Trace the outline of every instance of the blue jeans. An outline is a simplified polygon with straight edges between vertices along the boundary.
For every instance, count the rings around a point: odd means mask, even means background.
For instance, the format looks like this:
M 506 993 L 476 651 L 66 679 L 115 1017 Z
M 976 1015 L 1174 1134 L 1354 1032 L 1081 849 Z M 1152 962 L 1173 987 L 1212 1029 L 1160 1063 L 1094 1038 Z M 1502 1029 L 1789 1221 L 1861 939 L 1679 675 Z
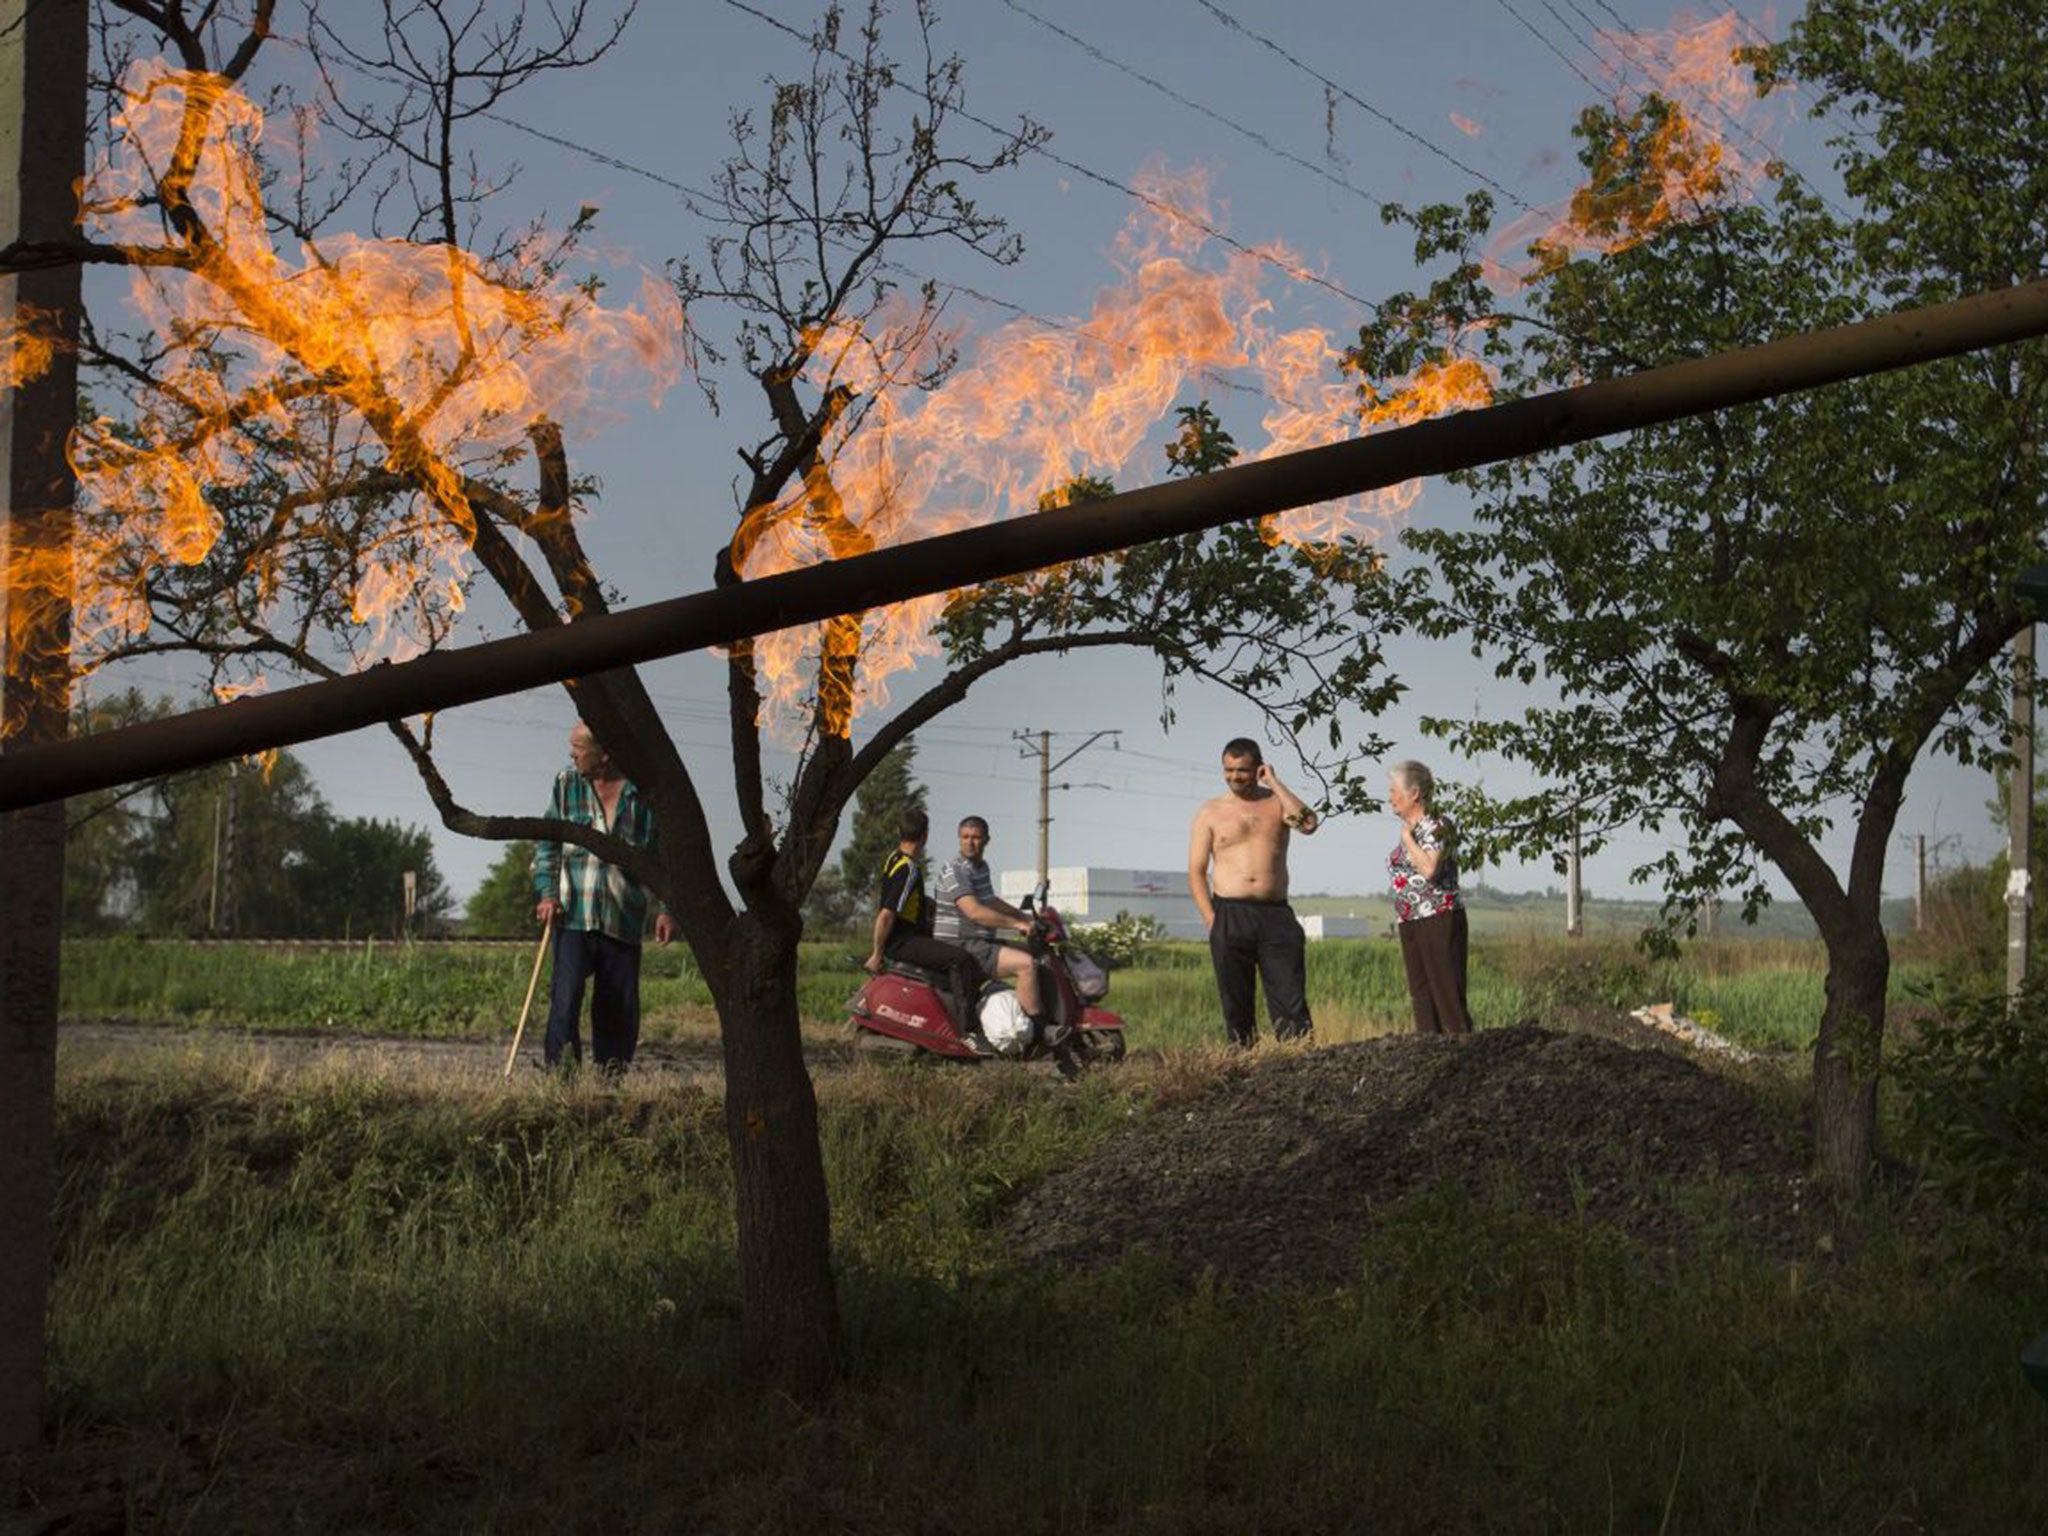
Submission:
M 591 1032 L 594 1059 L 599 1066 L 629 1064 L 636 1048 L 640 1022 L 638 983 L 641 947 L 597 932 L 563 930 L 556 934 L 551 983 L 550 1008 L 543 1054 L 550 1067 L 559 1064 L 566 1050 L 571 1061 L 580 1061 L 579 1017 L 586 980 L 592 983 Z

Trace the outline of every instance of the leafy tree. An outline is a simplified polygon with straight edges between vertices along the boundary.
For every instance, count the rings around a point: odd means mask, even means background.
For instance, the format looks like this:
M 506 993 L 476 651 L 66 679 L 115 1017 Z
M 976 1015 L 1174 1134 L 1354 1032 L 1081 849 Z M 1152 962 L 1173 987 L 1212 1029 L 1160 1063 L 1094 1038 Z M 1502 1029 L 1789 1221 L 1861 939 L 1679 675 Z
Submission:
M 1558 695 L 1511 720 L 1428 722 L 1467 752 L 1498 752 L 1534 767 L 1556 788 L 1467 808 L 1467 825 L 1527 855 L 1553 852 L 1580 816 L 1596 848 L 1615 827 L 1679 831 L 1684 846 L 1636 872 L 1663 879 L 1667 935 L 1717 891 L 1740 891 L 1749 917 L 1765 902 L 1764 865 L 1788 881 L 1821 930 L 1829 964 L 1812 1081 L 1819 1168 L 1844 1191 L 1864 1189 L 1874 1158 L 1876 1089 L 1890 958 L 1882 922 L 1882 871 L 1910 769 L 1925 751 L 1974 760 L 2003 738 L 2003 687 L 1994 662 L 2026 617 L 2002 577 L 2039 556 L 2048 498 L 2038 421 L 2048 390 L 2048 351 L 2029 343 L 1457 476 L 1479 502 L 1473 527 L 1415 531 L 1408 540 L 1438 577 L 1424 628 L 1482 644 L 1502 676 Z M 1734 207 L 1711 193 L 1690 218 L 1601 261 L 1539 251 L 1539 276 L 1511 311 L 1485 286 L 1477 253 L 1491 214 L 1484 197 L 1410 216 L 1421 260 L 1451 259 L 1426 295 L 1399 295 L 1362 335 L 1353 362 L 1368 379 L 1407 369 L 1475 335 L 1511 395 L 1579 382 L 1861 317 L 1894 300 L 1945 298 L 2041 271 L 2048 256 L 2048 183 L 2032 136 L 2030 94 L 2048 74 L 2048 37 L 2038 5 L 2002 8 L 1821 0 L 1782 47 L 1755 56 L 1765 81 L 1796 76 L 1862 125 L 1835 146 L 1860 215 L 1846 222 L 1789 174 L 1768 206 Z M 1613 228 L 1665 185 L 1650 150 L 1672 118 L 1655 100 L 1632 112 L 1592 109 L 1578 128 L 1589 186 Z M 1828 861 L 1821 840 L 1840 816 L 1852 835 L 1846 867 Z
M 485 373 L 582 379 L 555 348 L 561 334 L 593 321 L 602 285 L 570 280 L 587 212 L 555 243 L 480 231 L 494 182 L 464 156 L 467 126 L 535 76 L 594 59 L 615 41 L 582 4 L 495 7 L 489 28 L 451 0 L 419 0 L 363 23 L 358 9 L 312 4 L 309 34 L 326 63 L 322 112 L 363 150 L 332 185 L 287 191 L 277 162 L 223 173 L 233 150 L 292 158 L 288 130 L 266 139 L 219 83 L 247 78 L 267 52 L 269 5 L 237 35 L 225 11 L 122 0 L 117 10 L 212 80 L 164 82 L 176 130 L 152 155 L 116 154 L 91 227 L 71 246 L 0 250 L 0 269 L 63 260 L 120 263 L 211 308 L 123 345 L 100 333 L 84 356 L 125 405 L 118 426 L 96 430 L 84 465 L 147 517 L 170 509 L 167 535 L 144 540 L 111 526 L 106 581 L 136 631 L 127 651 L 189 650 L 236 669 L 335 677 L 375 653 L 389 624 L 435 647 L 487 586 L 530 631 L 607 612 L 614 598 L 582 546 L 576 514 L 595 490 L 571 471 L 563 431 L 545 412 L 513 420 Z M 1378 672 L 1382 575 L 1369 551 L 1347 539 L 1309 550 L 1241 528 L 956 594 L 938 626 L 941 672 L 855 749 L 853 708 L 865 685 L 865 615 L 827 622 L 805 664 L 806 713 L 788 773 L 769 773 L 759 641 L 729 650 L 730 753 L 707 770 L 733 785 L 743 837 L 725 859 L 714 845 L 699 784 L 635 670 L 622 668 L 570 684 L 577 709 L 648 798 L 662 830 L 659 852 L 635 850 L 596 830 L 471 810 L 443 774 L 424 731 L 394 725 L 445 825 L 473 836 L 577 841 L 651 886 L 674 912 L 720 1014 L 748 1364 L 766 1379 L 808 1394 L 829 1380 L 839 1353 L 827 1194 L 795 1000 L 800 914 L 858 787 L 916 730 L 1008 663 L 1114 644 L 1152 650 L 1166 680 L 1203 675 L 1239 692 L 1278 739 L 1314 726 L 1335 759 L 1347 759 L 1338 706 L 1383 703 L 1392 688 Z M 894 536 L 885 508 L 851 504 L 840 481 L 848 449 L 903 396 L 942 387 L 957 365 L 937 285 L 905 286 L 896 259 L 926 245 L 1013 262 L 1020 242 L 976 201 L 980 184 L 1043 141 L 1029 122 L 971 155 L 955 148 L 965 65 L 935 46 L 930 8 L 916 6 L 899 64 L 881 3 L 850 14 L 830 4 L 811 34 L 808 67 L 770 84 L 765 113 L 740 113 L 707 216 L 718 226 L 702 260 L 675 264 L 708 392 L 729 368 L 761 406 L 718 582 L 743 582 L 763 549 L 831 559 Z M 415 326 L 315 332 L 312 318 L 357 313 L 356 275 L 407 256 L 407 241 L 433 259 L 409 268 L 411 289 L 438 300 Z M 361 189 L 402 239 L 322 244 L 323 230 Z M 286 303 L 272 279 L 306 250 Z M 365 106 L 343 86 L 397 93 Z M 1337 767 L 1333 792 L 1350 800 L 1358 787 Z M 460 555 L 459 579 L 429 556 Z
M 318 938 L 382 936 L 397 937 L 405 935 L 404 878 L 408 871 L 414 876 L 414 915 L 411 933 L 430 933 L 443 924 L 453 907 L 453 899 L 435 863 L 430 835 L 422 828 L 374 818 L 337 819 L 323 812 L 312 817 L 302 833 L 300 859 L 289 872 L 294 896 L 291 919 L 295 936 Z
M 841 886 L 856 903 L 874 895 L 885 858 L 899 843 L 897 828 L 902 814 L 910 810 L 928 810 L 926 787 L 912 776 L 912 766 L 916 752 L 915 742 L 906 741 L 888 753 L 862 783 L 855 797 L 850 838 L 837 866 Z
M 133 861 L 142 921 L 150 931 L 168 934 L 297 937 L 299 930 L 305 864 L 328 819 L 327 809 L 302 763 L 287 752 L 264 764 L 230 763 L 195 771 L 163 786 Z
M 65 804 L 64 931 L 71 934 L 101 933 L 119 928 L 140 902 L 136 866 L 147 834 L 151 807 L 163 781 L 151 781 L 74 797 Z M 102 701 L 81 706 L 73 711 L 72 734 L 84 735 L 159 718 L 172 710 L 168 701 L 149 699 L 131 688 Z
M 505 844 L 503 850 L 467 903 L 464 921 L 468 934 L 478 937 L 531 937 L 537 929 L 534 913 L 536 903 L 532 880 L 534 845 L 531 840 L 515 839 Z

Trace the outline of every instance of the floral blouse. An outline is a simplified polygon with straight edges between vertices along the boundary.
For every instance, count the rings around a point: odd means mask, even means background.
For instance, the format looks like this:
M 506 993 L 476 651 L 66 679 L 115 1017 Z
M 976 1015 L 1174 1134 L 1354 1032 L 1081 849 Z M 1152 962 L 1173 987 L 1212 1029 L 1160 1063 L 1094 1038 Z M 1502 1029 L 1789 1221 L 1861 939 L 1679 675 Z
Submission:
M 1387 860 L 1396 922 L 1404 923 L 1447 913 L 1459 907 L 1453 825 L 1447 817 L 1425 814 L 1412 829 L 1416 843 L 1425 850 L 1441 850 L 1433 879 L 1425 879 L 1409 859 L 1404 841 L 1398 840 Z

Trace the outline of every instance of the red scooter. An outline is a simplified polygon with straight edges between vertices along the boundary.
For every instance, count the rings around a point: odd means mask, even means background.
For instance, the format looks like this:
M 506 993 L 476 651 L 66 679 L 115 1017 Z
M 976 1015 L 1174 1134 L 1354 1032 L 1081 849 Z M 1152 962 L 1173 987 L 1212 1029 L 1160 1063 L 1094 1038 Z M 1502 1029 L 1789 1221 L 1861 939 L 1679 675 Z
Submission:
M 1096 1005 L 1095 998 L 1106 993 L 1108 983 L 1098 967 L 1070 945 L 1064 920 L 1046 903 L 1043 885 L 1023 903 L 1034 922 L 1027 946 L 1036 966 L 1048 1027 L 1034 1031 L 1020 1054 L 1023 1059 L 1057 1058 L 1063 1069 L 1120 1061 L 1125 1053 L 1124 1022 L 1118 1014 Z M 948 1011 L 943 974 L 891 960 L 849 1002 L 849 1021 L 861 1051 L 906 1056 L 922 1053 L 968 1061 L 984 1058 Z M 1001 987 L 992 981 L 984 985 L 982 997 Z

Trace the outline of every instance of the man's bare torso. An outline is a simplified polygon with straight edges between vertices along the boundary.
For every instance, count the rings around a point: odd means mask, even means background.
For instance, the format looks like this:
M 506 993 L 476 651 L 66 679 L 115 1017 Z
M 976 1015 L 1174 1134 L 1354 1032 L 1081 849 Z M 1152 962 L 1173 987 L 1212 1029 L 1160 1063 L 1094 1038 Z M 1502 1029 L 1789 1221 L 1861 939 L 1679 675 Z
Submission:
M 1290 833 L 1278 795 L 1262 787 L 1246 798 L 1230 792 L 1205 803 L 1197 814 L 1197 827 L 1208 831 L 1211 858 L 1209 883 L 1214 897 L 1244 900 L 1284 901 L 1288 895 L 1287 854 Z

